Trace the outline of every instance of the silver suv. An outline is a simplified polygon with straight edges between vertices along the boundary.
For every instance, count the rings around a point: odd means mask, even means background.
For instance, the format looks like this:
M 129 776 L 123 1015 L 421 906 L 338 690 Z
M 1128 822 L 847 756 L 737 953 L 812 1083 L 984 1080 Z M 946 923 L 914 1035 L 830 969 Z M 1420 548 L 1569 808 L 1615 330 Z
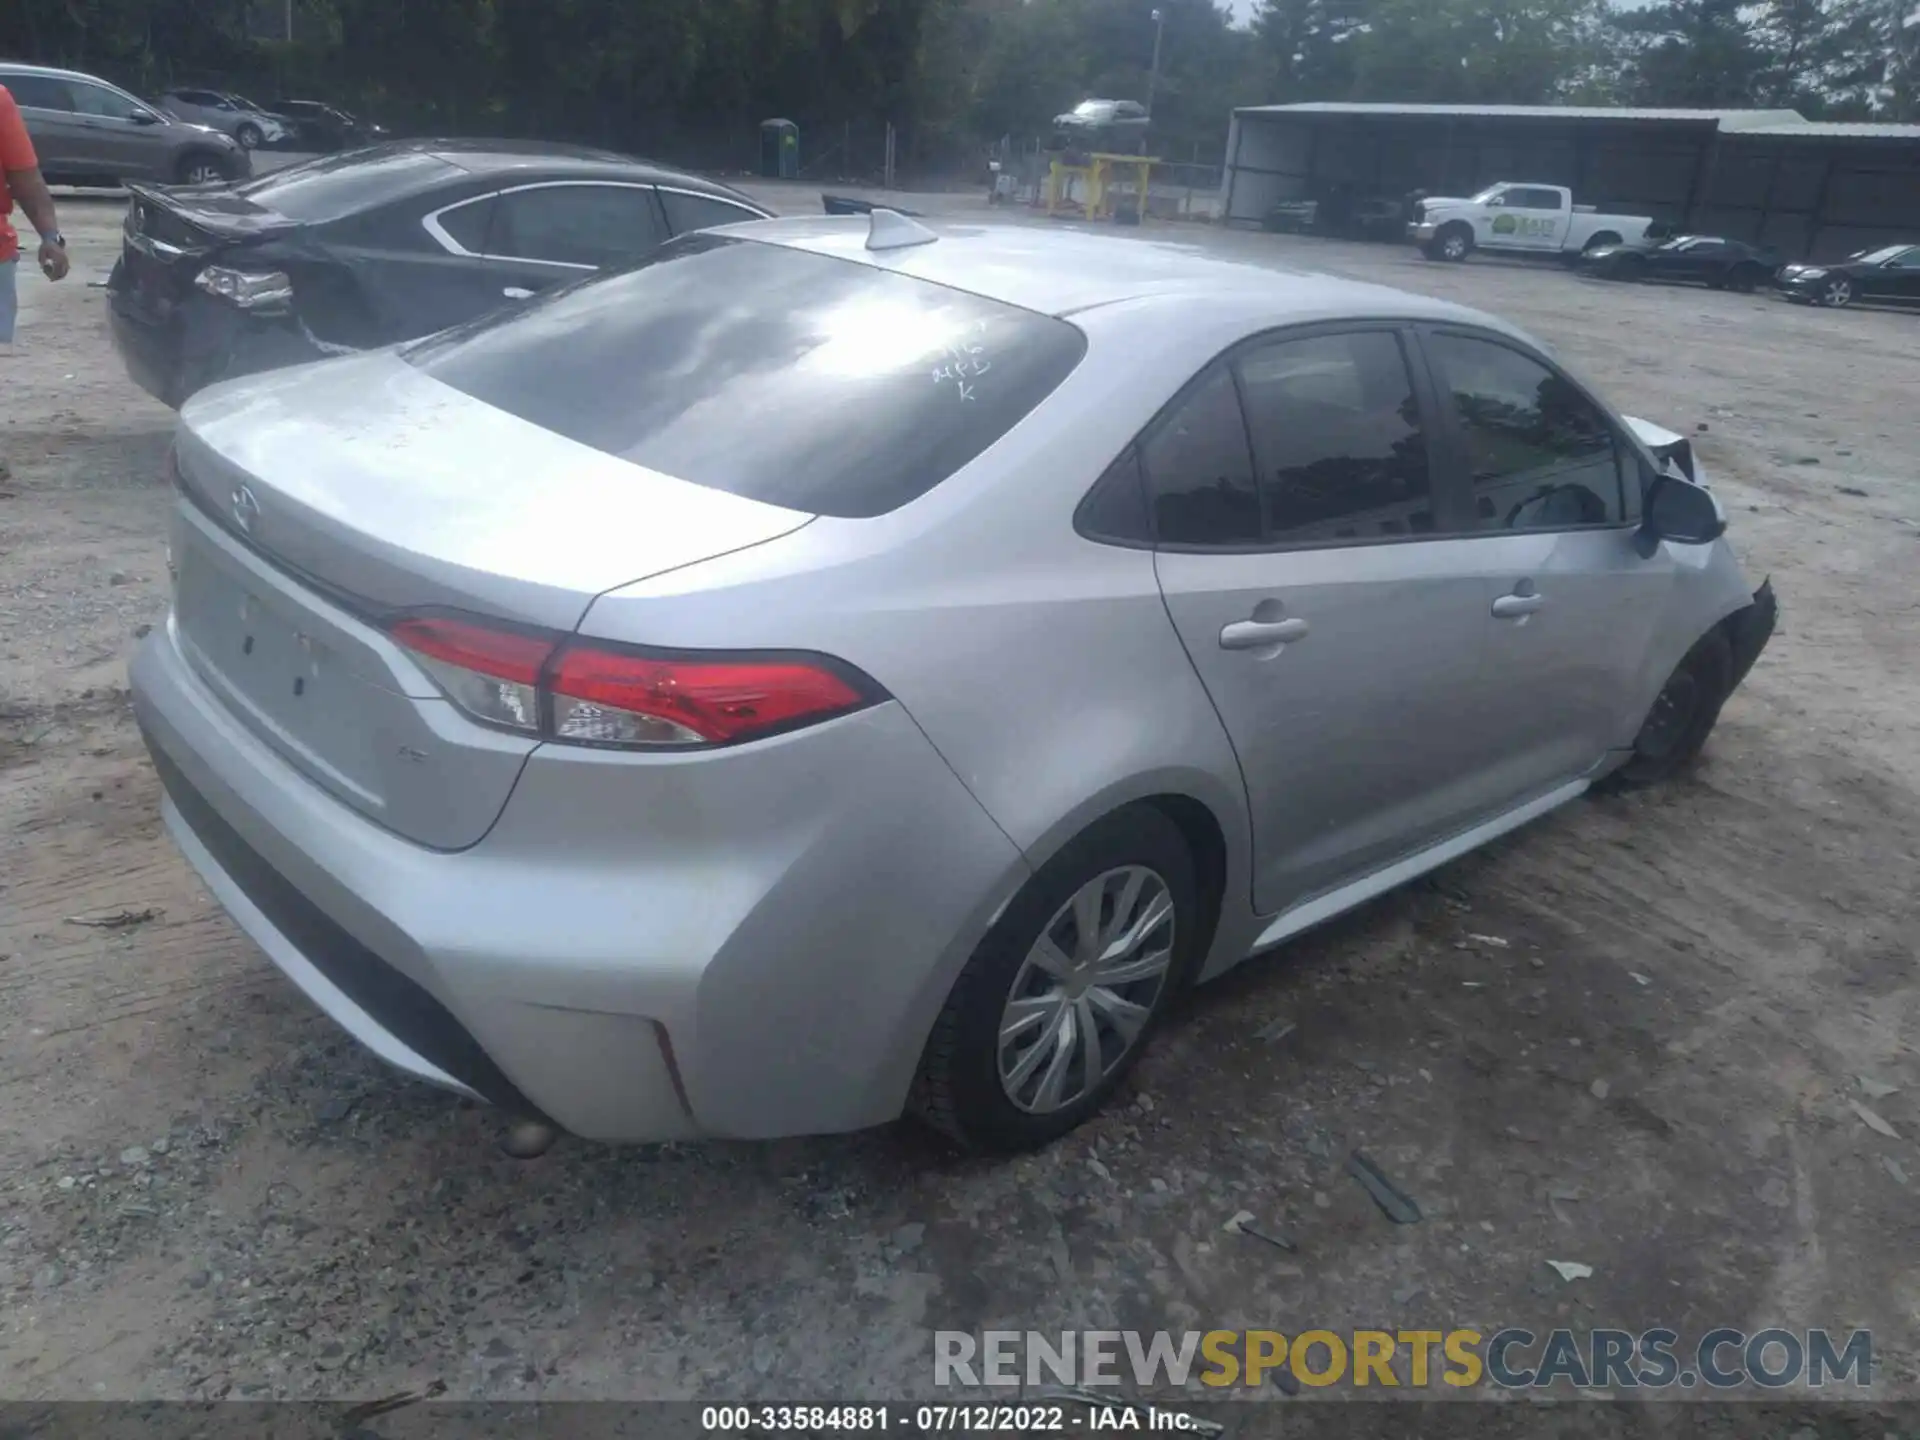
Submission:
M 9 90 L 20 109 L 39 156 L 42 173 L 54 184 L 112 184 L 130 180 L 201 184 L 244 178 L 252 173 L 248 155 L 232 138 L 206 126 L 185 122 L 96 77 L 76 72 L 0 61 L 0 84 Z

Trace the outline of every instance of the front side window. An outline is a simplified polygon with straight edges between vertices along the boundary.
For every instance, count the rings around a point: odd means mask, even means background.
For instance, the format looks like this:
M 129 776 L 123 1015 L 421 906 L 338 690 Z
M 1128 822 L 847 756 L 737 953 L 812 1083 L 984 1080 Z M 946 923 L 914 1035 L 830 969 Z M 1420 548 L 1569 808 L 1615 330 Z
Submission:
M 1260 502 L 1255 487 L 1245 422 L 1231 372 L 1217 364 L 1156 424 L 1139 449 L 1151 493 L 1157 539 L 1166 544 L 1231 547 L 1257 545 L 1264 539 Z
M 129 120 L 135 113 L 146 109 L 136 101 L 103 86 L 74 82 L 71 86 L 76 112 L 86 115 L 123 120 Z
M 544 429 L 651 470 L 789 509 L 846 518 L 876 517 L 926 493 L 980 455 L 1043 402 L 1082 360 L 1086 338 L 1069 322 L 861 263 L 710 233 L 673 240 L 634 268 L 546 292 L 518 309 L 500 312 L 410 346 L 403 358 L 441 383 Z
M 1409 536 L 1433 531 L 1428 445 L 1399 338 L 1387 330 L 1374 330 L 1279 341 L 1244 354 L 1238 362 L 1269 539 L 1283 543 L 1341 542 Z
M 1438 369 L 1443 403 L 1450 405 L 1460 430 L 1470 468 L 1476 530 L 1561 529 L 1622 523 L 1625 517 L 1619 448 L 1605 416 L 1566 379 L 1521 351 L 1491 340 L 1440 332 L 1427 340 Z
M 491 223 L 498 196 L 488 195 L 440 212 L 437 217 L 437 224 L 442 232 L 470 256 L 482 256 L 488 253 Z
M 1888 262 L 1891 268 L 1903 270 L 1920 270 L 1920 247 L 1915 247 L 1896 255 Z
M 544 186 L 501 194 L 495 207 L 489 252 L 501 257 L 588 268 L 608 268 L 624 265 L 650 252 L 667 238 L 652 187 L 593 184 Z

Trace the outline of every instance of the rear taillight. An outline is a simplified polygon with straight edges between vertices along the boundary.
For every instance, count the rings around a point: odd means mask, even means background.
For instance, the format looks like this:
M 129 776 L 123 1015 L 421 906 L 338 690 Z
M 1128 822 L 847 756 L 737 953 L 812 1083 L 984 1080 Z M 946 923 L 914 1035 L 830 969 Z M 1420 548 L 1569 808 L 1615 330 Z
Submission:
M 290 277 L 281 271 L 248 271 L 210 264 L 196 274 L 193 282 L 197 288 L 245 310 L 268 312 L 283 310 L 291 303 L 294 293 Z
M 731 744 L 813 724 L 863 707 L 885 697 L 873 682 L 839 661 L 808 654 L 739 655 L 648 651 L 579 641 L 542 632 L 517 631 L 463 618 L 424 615 L 401 618 L 389 628 L 453 703 L 478 721 L 563 743 L 624 748 L 685 748 Z

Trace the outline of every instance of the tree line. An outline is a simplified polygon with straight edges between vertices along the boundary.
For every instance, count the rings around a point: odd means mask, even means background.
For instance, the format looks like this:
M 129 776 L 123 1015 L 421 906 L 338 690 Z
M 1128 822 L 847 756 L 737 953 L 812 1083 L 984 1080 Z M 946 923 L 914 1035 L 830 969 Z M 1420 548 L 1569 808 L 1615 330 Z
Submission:
M 1211 0 L 9 0 L 0 7 L 0 55 L 91 70 L 147 95 L 173 84 L 215 85 L 255 97 L 325 98 L 406 131 L 566 138 L 722 168 L 751 164 L 758 122 L 777 115 L 801 124 L 803 158 L 855 172 L 878 164 L 880 128 L 895 125 L 906 168 L 930 171 L 974 165 L 988 145 L 1040 136 L 1053 115 L 1090 96 L 1152 99 L 1157 150 L 1171 159 L 1219 161 L 1230 106 L 1316 100 L 1794 108 L 1811 118 L 1920 120 L 1920 0 L 1657 0 L 1626 9 L 1614 0 L 1262 0 L 1245 25 Z

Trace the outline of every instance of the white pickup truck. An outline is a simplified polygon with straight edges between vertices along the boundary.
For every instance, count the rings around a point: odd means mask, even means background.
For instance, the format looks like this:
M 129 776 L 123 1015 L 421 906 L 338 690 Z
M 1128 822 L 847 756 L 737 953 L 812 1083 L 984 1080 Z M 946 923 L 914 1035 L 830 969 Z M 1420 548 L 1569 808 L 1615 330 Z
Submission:
M 1655 222 L 1650 218 L 1597 213 L 1594 207 L 1574 205 L 1571 190 L 1557 186 L 1506 182 L 1494 185 L 1470 198 L 1427 198 L 1419 201 L 1409 227 L 1409 236 L 1429 259 L 1460 262 L 1478 248 L 1506 253 L 1575 255 L 1598 245 L 1641 242 Z

